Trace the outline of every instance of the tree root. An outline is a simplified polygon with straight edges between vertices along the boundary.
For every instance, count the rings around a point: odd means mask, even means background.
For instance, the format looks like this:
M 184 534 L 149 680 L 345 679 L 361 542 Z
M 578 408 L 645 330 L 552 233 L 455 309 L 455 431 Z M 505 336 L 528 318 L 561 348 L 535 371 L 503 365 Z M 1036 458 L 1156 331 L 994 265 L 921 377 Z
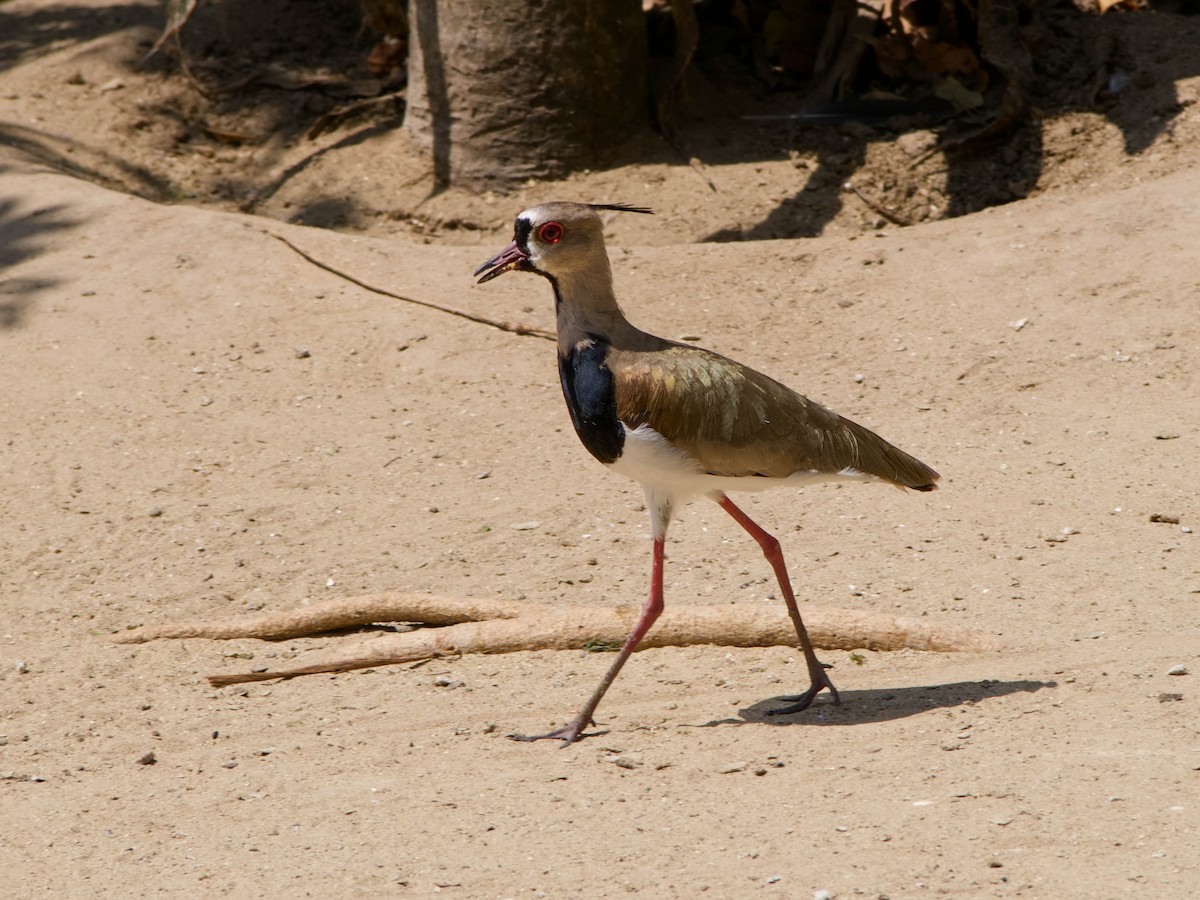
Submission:
M 302 667 L 276 671 L 209 676 L 209 681 L 216 686 L 389 665 L 468 653 L 505 653 L 525 650 L 618 648 L 632 630 L 639 611 L 636 607 L 554 607 L 506 601 L 395 592 L 340 599 L 299 609 L 217 622 L 193 622 L 136 628 L 115 636 L 119 643 L 138 643 L 167 638 L 181 638 L 281 640 L 356 626 L 387 622 L 420 623 L 429 627 L 404 633 L 380 635 L 351 645 L 335 658 Z M 806 625 L 813 645 L 821 649 L 918 650 L 941 652 L 989 651 L 1003 648 L 998 637 L 959 626 L 855 610 L 815 607 L 805 610 Z M 783 607 L 728 605 L 668 608 L 638 649 L 703 644 L 745 647 L 793 645 L 797 637 Z

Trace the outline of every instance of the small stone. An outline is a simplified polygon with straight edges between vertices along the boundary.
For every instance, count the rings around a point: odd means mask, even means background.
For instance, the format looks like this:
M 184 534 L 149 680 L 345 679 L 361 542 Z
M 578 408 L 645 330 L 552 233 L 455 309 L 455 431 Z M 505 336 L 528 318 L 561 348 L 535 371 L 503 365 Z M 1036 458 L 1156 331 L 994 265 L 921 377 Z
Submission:
M 640 760 L 628 756 L 620 755 L 613 756 L 605 757 L 605 761 L 610 762 L 618 767 L 631 770 L 643 765 Z
M 138 758 L 135 763 L 146 766 L 153 765 L 157 763 L 156 755 L 153 751 L 149 751 Z
M 854 373 L 853 380 L 857 383 L 862 384 L 865 380 L 865 375 L 861 373 Z
M 126 86 L 124 81 L 119 78 L 113 78 L 100 86 L 99 91 L 105 93 L 122 89 Z
M 30 670 L 28 663 L 23 660 L 17 660 L 14 667 L 17 673 L 22 674 L 27 674 Z
M 511 529 L 520 531 L 535 530 L 541 526 L 541 521 L 529 521 L 525 522 L 515 523 L 511 525 Z
M 719 769 L 719 774 L 733 774 L 745 771 L 748 766 L 747 762 L 734 762 Z
M 295 358 L 300 359 L 310 358 L 312 355 L 310 350 L 306 348 L 300 348 L 295 351 Z
M 1023 317 L 1011 323 L 1011 327 L 1016 331 L 1022 330 L 1029 322 L 1028 317 Z
M 832 891 L 821 889 L 823 890 L 817 890 L 813 892 L 813 900 L 832 900 L 836 896 Z
M 1168 514 L 1154 513 L 1149 516 L 1149 521 L 1153 523 L 1160 523 L 1177 525 L 1181 522 L 1177 515 Z
M 160 517 L 165 513 L 161 507 L 153 507 L 148 513 L 149 517 L 155 518 Z
M 435 677 L 433 684 L 439 687 L 447 687 L 454 688 L 461 687 L 465 684 L 461 680 L 457 680 L 448 675 L 440 675 Z
M 238 760 L 232 759 L 221 764 L 223 768 L 232 769 L 238 767 Z
M 1158 694 L 1157 698 L 1160 703 L 1182 701 L 1184 696 L 1180 693 L 1168 692 L 1165 692 Z
M 1181 676 L 1189 674 L 1188 668 L 1184 665 L 1181 664 L 1171 667 L 1166 674 L 1174 676 Z

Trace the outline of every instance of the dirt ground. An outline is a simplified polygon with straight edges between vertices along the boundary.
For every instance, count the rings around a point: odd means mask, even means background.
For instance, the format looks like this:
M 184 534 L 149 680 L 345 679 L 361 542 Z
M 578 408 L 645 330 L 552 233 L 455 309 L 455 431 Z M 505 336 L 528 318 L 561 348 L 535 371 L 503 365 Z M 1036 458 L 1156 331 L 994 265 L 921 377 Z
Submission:
M 9 1 L 0 3 L 0 827 L 0 895 L 14 898 L 119 896 L 784 897 L 1194 897 L 1200 890 L 1200 693 L 1200 508 L 1194 462 L 1200 449 L 1200 262 L 1196 18 L 1132 17 L 1110 54 L 1132 73 L 1128 96 L 1049 111 L 1003 154 L 965 163 L 925 154 L 936 138 L 839 129 L 789 146 L 786 132 L 759 132 L 723 148 L 699 117 L 684 134 L 697 166 L 669 155 L 497 196 L 452 192 L 422 203 L 422 170 L 386 119 L 350 124 L 310 144 L 300 133 L 226 146 L 202 130 L 266 129 L 266 120 L 204 102 L 176 72 L 132 67 L 154 39 L 160 13 L 153 3 Z M 303 664 L 347 639 L 115 644 L 130 626 L 291 608 L 326 598 L 398 589 L 582 606 L 641 602 L 651 548 L 640 489 L 595 465 L 569 428 L 550 345 L 369 292 L 304 260 L 271 234 L 360 279 L 408 297 L 503 319 L 553 324 L 548 286 L 514 274 L 478 288 L 470 272 L 505 243 L 514 213 L 535 199 L 622 200 L 656 207 L 656 217 L 614 215 L 607 229 L 619 295 L 635 323 L 670 337 L 688 336 L 764 370 L 885 435 L 943 472 L 942 491 L 925 496 L 851 484 L 744 497 L 746 509 L 781 538 L 803 603 L 926 617 L 1003 636 L 1003 653 L 825 652 L 844 700 L 776 721 L 763 713 L 805 685 L 802 661 L 789 647 L 653 649 L 635 655 L 599 711 L 605 734 L 568 747 L 505 738 L 567 721 L 610 658 L 572 650 L 478 656 L 214 690 L 205 675 Z M 715 505 L 698 501 L 681 511 L 668 541 L 667 604 L 777 604 L 776 589 L 758 550 Z M 901 229 L 837 188 L 844 177 L 920 224 Z M 952 204 L 981 205 L 1005 164 L 1015 202 L 945 219 Z

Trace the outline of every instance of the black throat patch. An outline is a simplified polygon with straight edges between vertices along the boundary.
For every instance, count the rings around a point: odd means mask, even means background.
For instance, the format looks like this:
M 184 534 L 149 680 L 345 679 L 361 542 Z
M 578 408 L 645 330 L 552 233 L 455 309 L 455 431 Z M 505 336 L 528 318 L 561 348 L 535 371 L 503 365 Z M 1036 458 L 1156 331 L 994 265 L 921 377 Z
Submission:
M 518 248 L 527 256 L 530 254 L 528 242 L 532 229 L 532 224 L 529 220 L 519 217 L 515 220 L 514 227 L 514 240 Z
M 559 357 L 560 381 L 573 425 L 583 445 L 600 463 L 611 464 L 621 456 L 624 442 L 624 429 L 618 418 L 613 375 L 606 362 L 611 346 L 592 335 L 589 340 L 576 345 L 567 355 Z

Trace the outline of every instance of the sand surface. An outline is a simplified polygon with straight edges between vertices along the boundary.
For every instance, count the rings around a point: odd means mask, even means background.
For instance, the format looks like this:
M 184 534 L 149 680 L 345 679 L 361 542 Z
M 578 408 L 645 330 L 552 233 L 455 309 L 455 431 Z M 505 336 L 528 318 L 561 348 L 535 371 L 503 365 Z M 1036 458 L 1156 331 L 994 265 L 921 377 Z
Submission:
M 188 896 L 713 897 L 1192 897 L 1200 889 L 1199 530 L 1200 355 L 1200 172 L 1182 152 L 1141 175 L 1142 157 L 1095 156 L 1122 177 L 912 228 L 833 228 L 818 238 L 717 243 L 646 239 L 642 217 L 614 216 L 608 230 L 618 292 L 633 321 L 666 337 L 697 337 L 869 426 L 942 471 L 942 491 L 924 496 L 857 484 L 745 496 L 743 506 L 782 540 L 802 602 L 941 620 L 1003 637 L 1009 649 L 991 654 L 825 652 L 844 700 L 777 721 L 763 712 L 805 686 L 801 658 L 790 648 L 658 648 L 636 654 L 599 711 L 606 734 L 569 746 L 512 743 L 505 735 L 565 723 L 611 658 L 579 651 L 532 651 L 213 689 L 205 675 L 303 664 L 348 638 L 116 645 L 113 636 L 132 626 L 287 609 L 329 598 L 397 589 L 577 606 L 639 603 L 646 592 L 650 545 L 640 489 L 597 466 L 570 430 L 550 344 L 372 293 L 307 262 L 272 235 L 361 280 L 417 300 L 552 327 L 551 295 L 544 281 L 516 274 L 476 287 L 470 272 L 503 245 L 521 200 L 489 197 L 490 230 L 439 241 L 415 233 L 334 232 L 213 208 L 155 203 L 84 179 L 12 140 L 0 151 L 0 894 L 6 897 Z M 668 539 L 667 604 L 776 605 L 778 592 L 755 545 L 711 502 L 683 508 Z M 672 236 L 709 189 L 686 167 L 649 197 Z M 29 57 L 3 77 L 39 79 L 46 59 Z M 30 95 L 12 87 L 0 113 L 14 123 Z M 1198 128 L 1194 105 L 1180 112 L 1179 128 Z M 597 185 L 620 184 L 619 170 L 596 174 Z M 619 198 L 638 202 L 639 173 Z

